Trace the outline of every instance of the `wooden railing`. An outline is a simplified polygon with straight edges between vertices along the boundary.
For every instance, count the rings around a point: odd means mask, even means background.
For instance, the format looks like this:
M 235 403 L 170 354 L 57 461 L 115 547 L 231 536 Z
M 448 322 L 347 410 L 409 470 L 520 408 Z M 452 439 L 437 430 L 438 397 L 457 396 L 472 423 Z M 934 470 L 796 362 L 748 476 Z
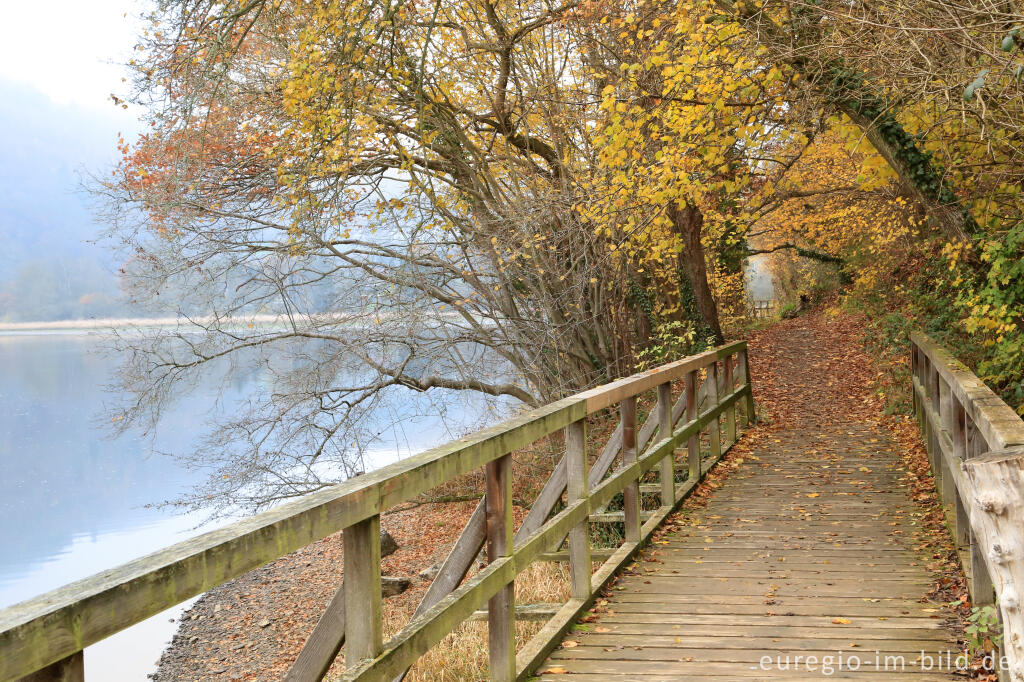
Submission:
M 776 303 L 775 299 L 755 299 L 750 301 L 750 316 L 755 319 L 765 319 L 769 318 L 775 313 Z
M 337 531 L 344 530 L 344 580 L 288 674 L 287 680 L 320 680 L 345 644 L 346 680 L 399 680 L 416 659 L 487 603 L 490 679 L 506 681 L 527 675 L 546 656 L 599 590 L 625 563 L 737 438 L 737 422 L 752 422 L 754 413 L 745 342 L 735 342 L 528 412 L 496 426 L 286 504 L 0 611 L 0 680 L 83 680 L 82 649 L 168 608 Z M 480 467 L 486 468 L 486 493 L 407 626 L 385 643 L 381 636 L 380 513 Z M 536 560 L 568 561 L 572 596 L 516 654 L 514 584 L 517 574 Z M 517 531 L 513 527 L 510 469 L 512 452 L 564 429 L 565 453 Z M 617 406 L 620 424 L 592 462 L 587 452 L 586 417 Z M 589 524 L 610 520 L 624 524 L 624 541 L 617 546 L 591 552 Z M 656 408 L 638 430 L 637 398 L 648 391 L 657 391 Z M 466 580 L 480 550 L 486 543 L 487 565 Z M 682 395 L 673 402 L 673 381 L 684 380 Z M 677 469 L 675 452 L 685 445 L 685 462 Z M 643 510 L 643 500 L 657 497 L 656 509 Z M 621 502 L 621 512 L 606 511 L 612 499 Z M 591 561 L 601 555 L 609 556 L 595 572 Z M 640 486 L 643 478 L 659 478 L 657 484 Z M 701 458 L 702 442 L 707 444 L 708 456 Z
M 970 577 L 969 591 L 974 605 L 991 605 L 997 599 L 1004 632 L 1003 652 L 1009 663 L 1007 672 L 1013 680 L 1024 680 L 1024 616 L 1020 607 L 1024 585 L 1024 423 L 1016 413 L 966 367 L 920 332 L 911 335 L 915 413 L 926 445 L 937 490 L 946 509 L 949 525 Z

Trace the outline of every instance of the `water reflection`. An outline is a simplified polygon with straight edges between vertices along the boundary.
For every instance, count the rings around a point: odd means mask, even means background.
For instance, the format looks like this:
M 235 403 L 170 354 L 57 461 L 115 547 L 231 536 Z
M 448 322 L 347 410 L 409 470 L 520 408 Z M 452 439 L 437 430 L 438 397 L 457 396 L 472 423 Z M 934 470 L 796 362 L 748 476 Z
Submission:
M 0 336 L 0 544 L 0 608 L 187 538 L 201 519 L 146 506 L 173 498 L 199 482 L 203 474 L 184 470 L 174 459 L 151 453 L 150 442 L 135 434 L 109 439 L 96 420 L 107 397 L 104 391 L 118 363 L 98 353 L 99 339 L 80 335 L 41 335 L 37 336 Z M 482 402 L 441 400 L 445 408 L 431 409 L 427 395 L 397 396 L 385 404 L 386 422 L 393 424 L 367 459 L 367 470 L 456 436 L 488 413 Z M 155 441 L 158 451 L 185 452 L 213 417 L 224 413 L 264 388 L 265 378 L 256 370 L 232 375 L 229 381 L 213 376 L 165 414 Z

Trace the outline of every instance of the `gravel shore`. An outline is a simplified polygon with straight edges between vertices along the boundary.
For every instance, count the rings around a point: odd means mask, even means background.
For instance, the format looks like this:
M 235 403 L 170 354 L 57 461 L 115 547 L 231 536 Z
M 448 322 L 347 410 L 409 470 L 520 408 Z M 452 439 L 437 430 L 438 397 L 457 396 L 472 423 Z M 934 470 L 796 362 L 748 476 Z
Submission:
M 214 589 L 202 596 L 181 618 L 177 631 L 150 678 L 157 682 L 192 682 L 198 680 L 227 680 L 266 681 L 282 679 L 342 581 L 342 540 L 339 532 Z M 412 585 L 404 594 L 385 600 L 385 620 L 395 622 L 409 617 L 430 582 L 417 576 L 419 572 L 443 559 L 471 514 L 476 502 L 426 504 L 383 516 L 381 525 L 398 541 L 399 549 L 381 562 L 384 575 L 413 577 Z

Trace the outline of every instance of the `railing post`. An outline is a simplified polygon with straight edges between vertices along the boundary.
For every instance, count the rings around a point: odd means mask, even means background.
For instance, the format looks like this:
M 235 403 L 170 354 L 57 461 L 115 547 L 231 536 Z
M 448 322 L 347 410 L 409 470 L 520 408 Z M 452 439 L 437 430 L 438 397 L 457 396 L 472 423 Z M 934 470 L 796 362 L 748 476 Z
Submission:
M 717 408 L 721 399 L 721 376 L 718 369 L 718 362 L 714 361 L 708 368 L 708 378 L 710 389 L 710 402 L 713 407 Z M 721 416 L 717 414 L 709 426 L 711 454 L 715 460 L 721 456 Z
M 81 650 L 32 674 L 20 678 L 17 682 L 84 682 L 84 658 Z
M 948 464 L 942 452 L 945 441 L 947 435 L 951 436 L 953 429 L 953 397 L 948 383 L 943 378 L 938 377 L 939 412 L 941 428 L 937 441 L 938 446 L 937 457 L 939 464 L 939 468 L 942 473 L 941 482 L 941 502 L 944 507 L 951 510 L 956 494 L 956 487 L 953 473 L 948 470 Z
M 567 500 L 569 504 L 587 498 L 589 493 L 585 420 L 580 420 L 567 426 L 565 430 L 567 474 Z M 589 537 L 589 522 L 586 517 L 582 522 L 569 531 L 569 554 L 571 594 L 574 599 L 588 599 L 591 593 L 591 561 Z
M 922 416 L 922 423 L 924 431 L 924 438 L 926 449 L 929 459 L 930 472 L 935 478 L 937 474 L 936 469 L 935 446 L 934 432 L 929 416 L 929 412 L 933 404 L 933 397 L 931 391 L 931 378 L 933 369 L 931 359 L 926 355 L 922 364 L 922 375 L 919 380 L 923 391 Z
M 736 415 L 735 402 L 726 409 L 726 441 L 730 447 L 736 440 Z M 723 360 L 724 374 L 724 382 L 727 395 L 731 394 L 735 389 L 733 370 L 732 356 L 728 356 Z
M 486 513 L 487 539 L 486 548 L 488 563 L 510 555 L 513 547 L 513 522 L 510 468 L 512 456 L 507 454 L 486 464 Z M 515 682 L 515 638 L 514 581 L 500 589 L 488 602 L 489 666 L 490 679 L 495 682 Z
M 754 422 L 756 417 L 751 382 L 749 364 L 749 359 L 747 350 L 745 347 L 738 351 L 737 357 L 738 357 L 740 379 L 749 390 L 743 400 L 744 407 L 745 425 L 750 427 Z
M 636 397 L 632 396 L 620 402 L 620 415 L 622 427 L 622 463 L 625 468 L 637 461 L 636 430 Z M 625 528 L 625 540 L 629 543 L 637 543 L 640 539 L 640 514 L 639 479 L 635 479 L 626 484 L 623 490 L 624 518 Z
M 673 435 L 671 383 L 666 382 L 658 386 L 658 405 L 657 403 L 659 425 L 658 436 L 659 440 L 671 439 Z M 674 470 L 674 452 L 669 452 L 660 463 L 661 506 L 671 506 L 675 503 Z
M 953 397 L 952 402 L 951 429 L 951 438 L 953 445 L 953 452 L 958 463 L 963 461 L 967 458 L 966 413 L 958 398 Z M 969 514 L 959 490 L 954 487 L 955 519 L 955 540 L 958 548 L 967 548 L 970 543 L 970 523 Z
M 943 460 L 941 452 L 941 440 L 942 434 L 941 411 L 939 389 L 939 376 L 938 369 L 933 363 L 929 361 L 928 390 L 930 408 L 939 419 L 939 428 L 931 430 L 930 438 L 932 455 L 932 469 L 936 489 L 940 496 L 944 488 L 942 480 L 943 476 Z
M 698 417 L 697 382 L 696 371 L 689 371 L 685 377 L 686 403 L 686 413 L 687 423 L 692 423 Z M 699 433 L 695 433 L 687 440 L 688 464 L 688 475 L 690 481 L 698 480 L 701 474 L 700 467 Z
M 380 546 L 380 515 L 374 515 L 343 530 L 346 635 L 345 652 L 347 665 L 352 667 L 359 659 L 378 657 L 382 649 L 382 618 L 380 569 L 381 565 Z
M 914 378 L 920 378 L 920 350 L 916 344 L 912 341 L 911 352 L 911 389 L 913 410 L 919 429 L 923 429 L 923 416 L 920 401 L 916 391 L 913 386 Z
M 972 601 L 976 606 L 990 605 L 994 603 L 994 587 L 985 561 L 982 546 L 975 540 L 973 528 L 970 533 L 970 565 L 971 569 L 970 582 L 970 593 Z M 966 427 L 966 455 L 968 460 L 980 456 L 989 449 L 983 437 L 973 422 L 968 419 Z

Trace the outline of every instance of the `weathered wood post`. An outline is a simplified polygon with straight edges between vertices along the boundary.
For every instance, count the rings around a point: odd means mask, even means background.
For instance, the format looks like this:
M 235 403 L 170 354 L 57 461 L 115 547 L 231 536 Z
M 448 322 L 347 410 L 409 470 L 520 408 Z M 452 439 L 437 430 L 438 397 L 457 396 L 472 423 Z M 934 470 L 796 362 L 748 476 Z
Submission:
M 738 351 L 739 372 L 741 381 L 747 386 L 751 386 L 751 382 L 748 353 L 745 347 Z M 743 399 L 745 422 L 745 426 L 750 426 L 755 422 L 756 416 L 752 390 Z
M 980 554 L 986 558 L 990 573 L 980 566 L 988 582 L 985 593 L 991 594 L 994 582 L 1000 596 L 999 607 L 1003 628 L 1002 653 L 1008 658 L 1010 678 L 1016 682 L 1024 681 L 1024 613 L 1021 602 L 1024 588 L 1024 512 L 1024 447 L 1017 446 L 969 459 L 963 467 L 972 489 L 971 510 L 971 522 L 975 531 L 971 550 L 977 545 Z M 989 604 L 993 600 L 981 601 L 972 593 L 975 603 Z
M 581 419 L 569 425 L 565 430 L 565 436 L 567 472 L 567 500 L 569 504 L 586 498 L 589 492 L 585 421 Z M 591 562 L 588 521 L 585 517 L 582 522 L 570 530 L 568 541 L 569 547 L 570 579 L 572 597 L 576 599 L 588 599 L 591 593 Z
M 710 402 L 713 406 L 717 407 L 722 395 L 721 385 L 722 377 L 719 371 L 718 363 L 717 361 L 710 364 L 708 368 L 708 375 Z M 716 459 L 721 456 L 721 419 L 720 414 L 716 416 L 709 425 L 710 443 L 712 457 Z
M 942 495 L 944 490 L 943 477 L 944 458 L 942 456 L 942 431 L 946 426 L 941 419 L 942 415 L 940 398 L 939 377 L 938 369 L 933 363 L 929 363 L 929 371 L 927 388 L 930 402 L 930 406 L 934 413 L 940 417 L 938 427 L 931 430 L 930 438 L 932 454 L 932 471 L 936 489 L 939 494 L 941 503 L 946 502 Z
M 975 530 L 974 509 L 969 509 L 972 516 L 970 538 L 970 594 L 973 603 L 979 606 L 994 604 L 994 586 L 985 561 L 984 550 Z M 967 461 L 964 466 L 966 470 L 969 462 L 981 456 L 989 450 L 987 444 L 973 421 L 969 419 L 967 423 L 966 435 L 966 453 Z
M 487 537 L 486 548 L 488 561 L 493 562 L 510 555 L 513 547 L 513 522 L 510 468 L 512 455 L 506 454 L 486 464 L 486 503 Z M 488 601 L 489 664 L 490 679 L 496 682 L 514 682 L 516 674 L 515 638 L 514 585 L 513 581 L 502 588 Z
M 686 418 L 688 423 L 695 421 L 698 415 L 697 385 L 697 376 L 696 371 L 689 371 L 685 377 L 686 405 Z M 700 476 L 699 434 L 695 433 L 687 440 L 688 462 L 688 475 L 690 481 L 697 480 Z
M 82 650 L 75 653 L 36 672 L 21 678 L 18 682 L 84 682 L 84 658 Z
M 938 384 L 939 411 L 942 430 L 939 435 L 940 444 L 944 447 L 947 437 L 952 442 L 953 429 L 955 420 L 954 415 L 953 398 L 950 387 L 946 380 L 937 374 Z M 956 489 L 954 473 L 948 470 L 948 464 L 940 448 L 939 452 L 940 468 L 942 472 L 941 483 L 941 501 L 948 514 L 954 512 L 955 507 Z
M 735 443 L 737 430 L 736 425 L 736 415 L 735 402 L 726 409 L 726 438 L 727 442 L 730 447 Z M 731 394 L 735 390 L 735 386 L 732 355 L 724 359 L 723 363 L 724 369 L 724 382 L 727 394 Z
M 967 417 L 966 412 L 958 399 L 953 397 L 952 404 L 951 438 L 953 446 L 953 452 L 957 461 L 961 465 L 967 458 L 967 440 L 966 427 Z M 955 541 L 958 548 L 967 548 L 970 544 L 970 520 L 968 511 L 961 491 L 957 489 L 954 493 L 955 512 Z
M 673 430 L 671 383 L 666 382 L 658 386 L 658 440 L 671 439 Z M 674 453 L 670 453 L 660 461 L 660 482 L 661 490 L 660 494 L 662 506 L 670 506 L 674 504 L 675 498 L 674 473 L 675 475 Z
M 380 515 L 376 515 L 347 527 L 343 531 L 345 588 L 346 664 L 352 666 L 361 659 L 377 657 L 382 649 L 382 631 L 380 531 Z
M 632 396 L 620 401 L 620 415 L 623 436 L 622 445 L 622 467 L 627 467 L 637 462 L 636 429 L 636 397 Z M 626 542 L 633 543 L 639 542 L 641 525 L 640 516 L 639 480 L 635 479 L 626 484 L 623 490 L 625 537 Z

